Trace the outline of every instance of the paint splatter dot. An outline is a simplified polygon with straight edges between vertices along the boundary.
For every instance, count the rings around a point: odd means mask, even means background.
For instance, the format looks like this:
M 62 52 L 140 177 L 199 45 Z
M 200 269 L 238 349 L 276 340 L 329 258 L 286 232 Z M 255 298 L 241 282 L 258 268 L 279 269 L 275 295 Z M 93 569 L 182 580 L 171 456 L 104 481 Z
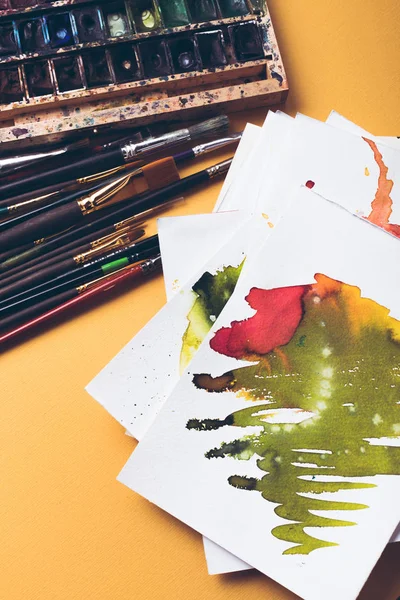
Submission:
M 306 183 L 306 187 L 310 189 L 313 189 L 315 186 L 315 182 L 311 181 L 313 180 L 308 180 Z
M 368 176 L 366 177 L 370 176 L 370 172 L 368 168 L 369 167 L 365 167 L 365 176 Z
M 381 424 L 383 421 L 382 417 L 377 413 L 376 413 L 372 419 L 373 424 L 377 426 Z

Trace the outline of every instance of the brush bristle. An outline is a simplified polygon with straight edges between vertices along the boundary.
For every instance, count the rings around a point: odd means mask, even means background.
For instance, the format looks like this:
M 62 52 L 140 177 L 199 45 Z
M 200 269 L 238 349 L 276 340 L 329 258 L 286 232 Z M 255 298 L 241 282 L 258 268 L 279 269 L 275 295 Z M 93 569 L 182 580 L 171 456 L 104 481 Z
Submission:
M 174 160 L 171 156 L 151 163 L 142 167 L 143 175 L 147 183 L 149 190 L 158 190 L 179 180 L 180 176 Z
M 191 138 L 193 140 L 210 136 L 214 138 L 218 137 L 223 133 L 229 131 L 229 118 L 225 115 L 220 115 L 220 116 L 210 119 L 196 125 L 189 127 Z

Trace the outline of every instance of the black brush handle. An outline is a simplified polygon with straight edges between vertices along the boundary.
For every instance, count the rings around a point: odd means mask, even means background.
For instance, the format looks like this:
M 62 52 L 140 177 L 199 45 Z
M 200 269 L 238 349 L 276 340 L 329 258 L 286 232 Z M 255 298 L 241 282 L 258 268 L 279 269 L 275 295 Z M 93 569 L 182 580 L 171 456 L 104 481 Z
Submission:
M 52 265 L 44 265 L 43 268 L 38 267 L 29 273 L 24 273 L 22 278 L 1 287 L 0 290 L 0 302 L 14 296 L 18 295 L 27 289 L 36 287 L 45 281 L 50 281 L 54 278 L 63 274 L 66 272 L 78 267 L 78 266 L 73 257 L 69 257 Z
M 36 240 L 53 234 L 59 231 L 65 230 L 74 225 L 84 218 L 81 210 L 76 201 L 63 205 L 55 209 L 48 211 L 21 223 L 5 231 L 0 234 L 0 251 L 4 251 Z
M 30 273 L 35 269 L 42 268 L 42 266 L 48 266 L 58 260 L 60 260 L 91 249 L 91 242 L 115 232 L 115 227 L 108 227 L 96 232 L 91 233 L 53 250 L 46 253 L 46 257 L 38 256 L 34 257 L 27 263 L 18 264 L 13 267 L 11 262 L 11 269 L 7 271 L 7 262 L 0 264 L 0 286 L 7 285 L 25 276 Z
M 58 281 L 48 283 L 21 295 L 13 297 L 6 305 L 0 307 L 0 328 L 3 328 L 3 323 L 7 319 L 11 316 L 20 314 L 31 306 L 37 306 L 47 299 L 52 298 L 60 294 L 71 290 L 105 275 L 112 274 L 112 270 L 105 272 L 98 264 L 102 259 L 97 259 L 86 265 L 87 268 L 82 267 L 72 274 L 68 273 Z M 159 245 L 157 235 L 135 245 L 135 249 L 130 252 L 123 251 L 129 264 L 149 258 L 159 253 Z M 4 327 L 9 328 L 11 324 L 7 323 Z M 114 270 L 118 270 L 119 266 L 117 265 Z
M 80 239 L 82 235 L 90 233 L 94 234 L 102 229 L 107 225 L 112 225 L 114 222 L 109 213 L 115 210 L 113 206 L 98 213 L 96 212 L 86 217 L 82 224 L 68 231 L 60 233 L 39 244 L 32 242 L 29 245 L 25 246 L 26 250 L 21 251 L 18 255 L 14 254 L 11 261 L 0 264 L 0 278 L 2 281 L 2 274 L 7 271 L 23 265 L 49 252 L 60 248 L 66 244 Z M 15 253 L 15 249 L 11 254 Z
M 30 192 L 46 186 L 67 181 L 72 178 L 76 179 L 85 176 L 101 172 L 125 164 L 121 150 L 118 148 L 100 154 L 87 157 L 87 158 L 71 162 L 60 167 L 39 173 L 2 186 L 0 186 L 0 199 L 9 198 L 26 192 Z
M 136 243 L 131 247 L 113 249 L 107 253 L 95 258 L 91 261 L 79 265 L 71 258 L 62 261 L 61 267 L 57 264 L 55 269 L 51 272 L 50 268 L 45 268 L 47 275 L 42 282 L 31 285 L 22 291 L 12 294 L 8 293 L 5 299 L 0 300 L 0 315 L 14 306 L 19 306 L 29 298 L 47 292 L 45 291 L 75 280 L 81 276 L 86 277 L 94 273 L 100 276 L 103 274 L 102 267 L 119 259 L 126 259 L 133 253 L 146 251 L 150 248 L 153 252 L 154 248 L 159 249 L 158 236 L 156 235 Z
M 31 305 L 16 313 L 2 318 L 0 322 L 0 330 L 5 331 L 9 330 L 21 323 L 28 321 L 36 316 L 43 314 L 49 310 L 66 302 L 72 299 L 78 295 L 76 288 L 74 288 L 63 292 L 55 296 L 47 298 L 36 304 Z

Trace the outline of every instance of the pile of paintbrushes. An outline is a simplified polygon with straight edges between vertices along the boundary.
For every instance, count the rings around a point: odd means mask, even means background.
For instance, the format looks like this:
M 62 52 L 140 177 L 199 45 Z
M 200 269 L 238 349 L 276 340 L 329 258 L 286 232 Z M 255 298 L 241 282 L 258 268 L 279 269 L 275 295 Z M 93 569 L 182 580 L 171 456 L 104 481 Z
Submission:
M 269 113 L 263 128 L 247 125 L 212 215 L 160 218 L 158 228 L 168 302 L 89 385 L 87 390 L 140 442 L 118 480 L 203 534 L 209 573 L 216 574 L 255 568 L 307 600 L 355 600 L 388 541 L 400 540 L 394 532 L 400 520 L 400 239 L 400 140 L 375 137 L 333 112 L 325 124 L 299 114 L 294 120 L 283 113 Z
M 230 160 L 184 178 L 178 173 L 180 165 L 205 154 L 238 143 L 242 134 L 228 134 L 229 122 L 227 116 L 219 116 L 189 127 L 146 138 L 137 133 L 127 138 L 114 140 L 94 147 L 86 140 L 57 149 L 0 159 L 0 319 L 0 342 L 5 342 L 64 311 L 122 283 L 154 272 L 161 266 L 158 236 L 145 237 L 147 221 L 175 202 L 194 187 L 226 174 Z

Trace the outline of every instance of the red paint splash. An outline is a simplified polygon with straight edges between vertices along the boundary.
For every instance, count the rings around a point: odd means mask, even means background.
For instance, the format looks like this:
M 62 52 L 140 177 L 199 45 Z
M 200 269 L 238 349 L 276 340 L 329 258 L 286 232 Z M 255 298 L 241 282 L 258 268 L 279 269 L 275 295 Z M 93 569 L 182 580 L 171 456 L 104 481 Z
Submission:
M 315 187 L 315 182 L 311 181 L 313 180 L 308 180 L 305 185 L 306 185 L 307 188 L 312 189 Z
M 255 355 L 264 355 L 280 346 L 287 344 L 293 336 L 301 320 L 303 313 L 302 298 L 311 286 L 297 286 L 267 290 L 252 288 L 246 299 L 251 308 L 257 311 L 253 317 L 245 320 L 232 322 L 231 326 L 218 330 L 210 343 L 211 348 L 218 353 L 238 359 L 248 359 Z
M 394 182 L 388 178 L 388 168 L 383 161 L 383 157 L 378 148 L 375 142 L 367 138 L 363 138 L 365 142 L 369 145 L 373 152 L 375 160 L 379 168 L 378 187 L 374 199 L 371 204 L 371 212 L 366 219 L 387 231 L 393 235 L 400 238 L 400 225 L 392 224 L 389 222 L 392 212 L 392 208 L 393 202 L 390 196 L 394 185 Z

